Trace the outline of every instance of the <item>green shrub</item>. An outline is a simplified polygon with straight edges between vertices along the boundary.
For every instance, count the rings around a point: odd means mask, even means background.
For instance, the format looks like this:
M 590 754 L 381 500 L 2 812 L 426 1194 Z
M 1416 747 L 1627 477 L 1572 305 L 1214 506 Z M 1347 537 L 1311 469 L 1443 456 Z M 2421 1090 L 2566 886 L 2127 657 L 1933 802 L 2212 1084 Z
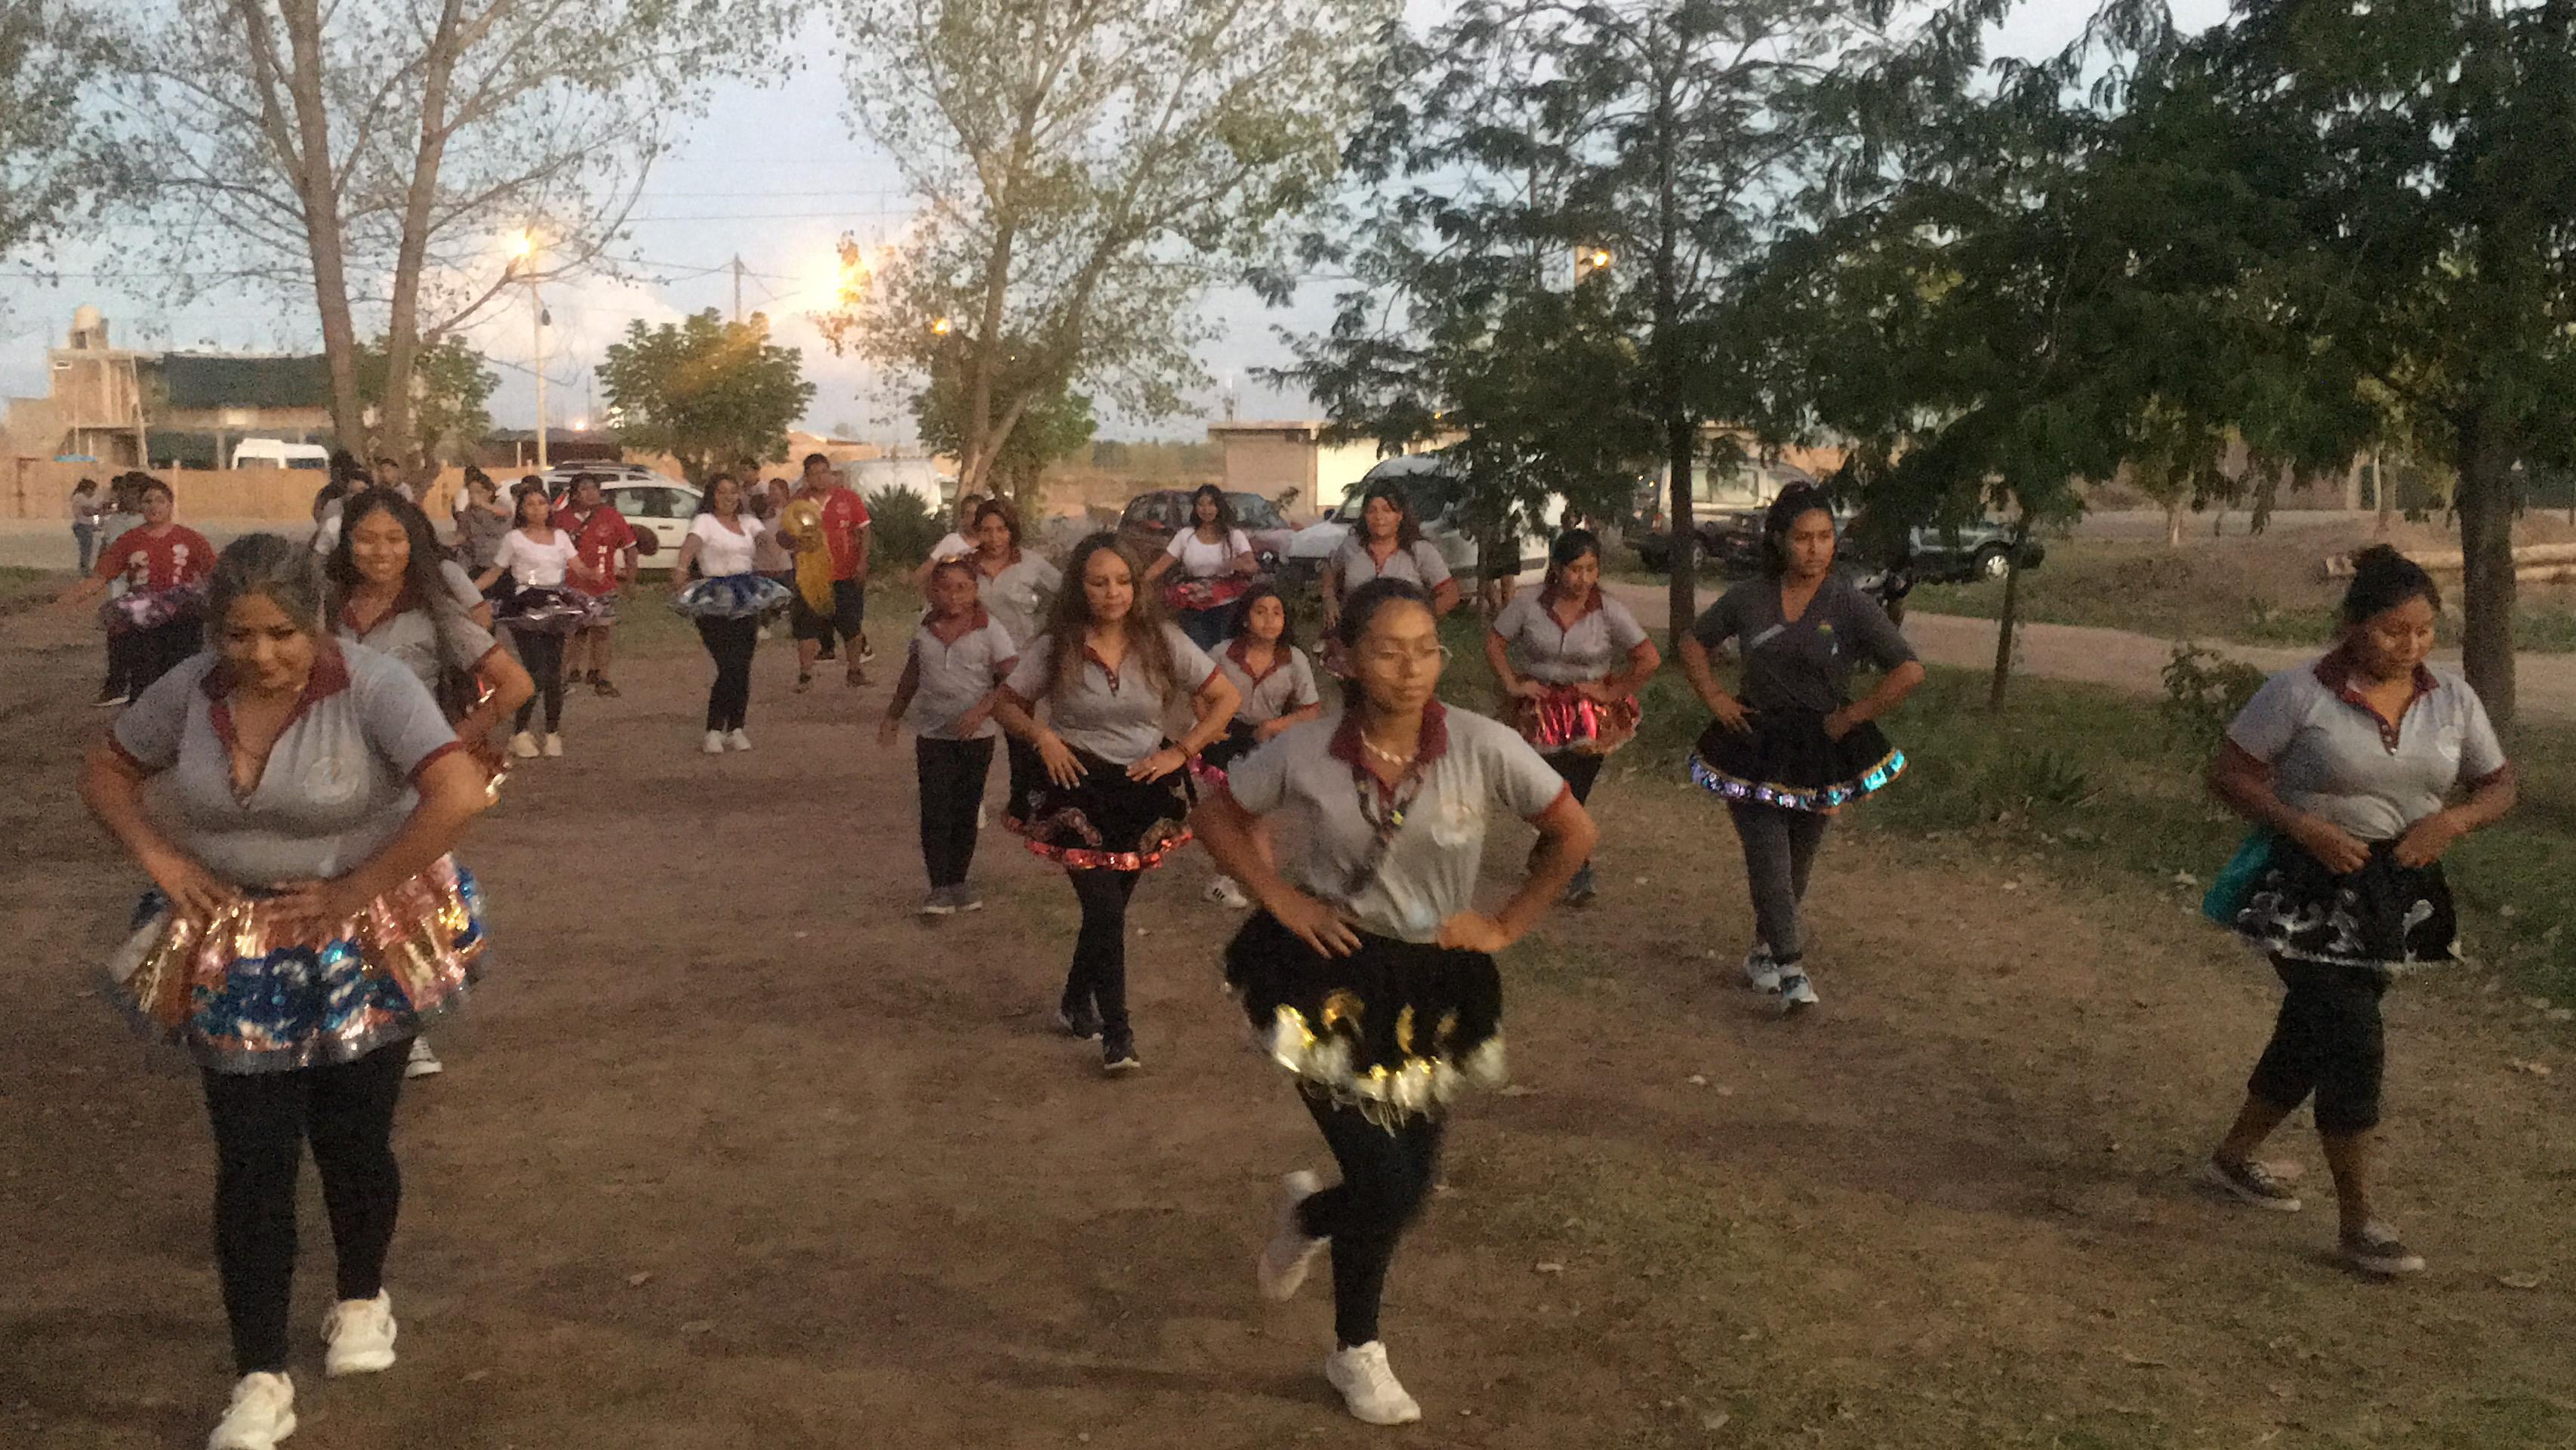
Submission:
M 2214 754 L 2228 726 L 2267 678 L 2259 668 L 2185 641 L 2176 645 L 2162 675 L 2166 696 L 2159 709 L 2173 738 L 2201 758 Z
M 920 494 L 890 485 L 867 495 L 865 501 L 870 516 L 871 552 L 875 562 L 909 569 L 922 563 L 947 530 L 944 518 L 934 513 Z

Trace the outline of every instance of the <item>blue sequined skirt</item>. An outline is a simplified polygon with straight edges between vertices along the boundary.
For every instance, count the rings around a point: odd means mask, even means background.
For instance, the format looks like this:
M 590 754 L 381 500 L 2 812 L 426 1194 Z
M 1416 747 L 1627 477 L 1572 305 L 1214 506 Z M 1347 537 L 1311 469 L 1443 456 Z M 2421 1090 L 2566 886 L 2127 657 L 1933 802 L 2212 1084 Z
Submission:
M 730 619 L 767 617 L 786 609 L 792 595 L 789 589 L 779 581 L 753 573 L 702 578 L 679 591 L 670 603 L 674 611 L 692 619 L 707 618 Z
M 274 925 L 271 893 L 254 892 L 204 924 L 177 919 L 159 891 L 147 892 L 138 905 L 133 934 L 108 967 L 108 994 L 143 1035 L 181 1047 L 202 1067 L 221 1072 L 271 1072 L 353 1061 L 379 1048 L 416 1035 L 426 1022 L 459 1004 L 481 966 L 486 944 L 482 897 L 472 873 L 446 857 L 315 939 Z

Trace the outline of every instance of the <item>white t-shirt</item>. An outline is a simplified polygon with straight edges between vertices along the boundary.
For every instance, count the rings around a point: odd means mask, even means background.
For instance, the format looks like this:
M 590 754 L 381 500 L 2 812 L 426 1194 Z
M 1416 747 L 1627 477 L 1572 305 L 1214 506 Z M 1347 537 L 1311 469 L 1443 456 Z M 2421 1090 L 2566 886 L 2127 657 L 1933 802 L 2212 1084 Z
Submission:
M 1177 532 L 1165 552 L 1176 560 L 1187 577 L 1195 579 L 1213 578 L 1231 572 L 1234 560 L 1251 553 L 1251 546 L 1247 536 L 1240 530 L 1230 531 L 1223 543 L 1209 544 L 1200 539 L 1195 527 Z
M 949 558 L 964 557 L 974 554 L 978 546 L 961 532 L 951 532 L 934 545 L 927 556 L 929 561 L 935 563 Z
M 521 530 L 514 529 L 504 536 L 495 554 L 495 566 L 508 571 L 521 588 L 542 588 L 561 587 L 565 582 L 568 568 L 578 555 L 571 534 L 561 529 L 550 530 L 550 541 L 536 541 Z
M 696 565 L 702 575 L 709 578 L 752 573 L 757 538 L 764 528 L 761 520 L 746 514 L 738 514 L 735 518 L 741 533 L 728 528 L 711 513 L 700 513 L 692 521 L 688 535 L 701 541 Z

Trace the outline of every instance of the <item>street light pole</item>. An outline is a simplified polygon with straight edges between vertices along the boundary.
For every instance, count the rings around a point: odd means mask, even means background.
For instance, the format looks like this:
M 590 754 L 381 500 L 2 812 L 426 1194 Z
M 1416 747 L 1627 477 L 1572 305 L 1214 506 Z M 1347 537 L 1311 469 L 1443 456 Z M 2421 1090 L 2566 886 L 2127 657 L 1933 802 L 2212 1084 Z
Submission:
M 544 312 L 537 282 L 532 268 L 529 282 L 532 316 L 532 349 L 535 367 L 536 443 L 537 467 L 541 473 L 549 467 L 549 432 L 546 396 L 546 360 L 544 348 Z

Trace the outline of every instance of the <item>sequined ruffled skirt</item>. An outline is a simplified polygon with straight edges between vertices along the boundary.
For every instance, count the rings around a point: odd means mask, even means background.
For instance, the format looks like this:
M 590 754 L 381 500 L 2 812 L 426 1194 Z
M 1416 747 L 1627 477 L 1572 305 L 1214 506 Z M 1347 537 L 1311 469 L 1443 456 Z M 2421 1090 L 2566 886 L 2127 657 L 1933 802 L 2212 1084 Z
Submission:
M 496 623 L 515 629 L 544 634 L 569 635 L 589 626 L 614 620 L 614 613 L 605 600 L 566 586 L 533 586 L 516 591 L 495 608 Z
M 1544 755 L 1561 754 L 1607 755 L 1633 740 L 1642 717 L 1641 704 L 1632 696 L 1605 703 L 1588 698 L 1573 686 L 1555 686 L 1540 698 L 1515 698 L 1515 723 L 1526 740 Z
M 1225 734 L 1209 744 L 1191 760 L 1189 770 L 1200 788 L 1211 789 L 1225 784 L 1229 769 L 1258 745 L 1254 725 L 1237 719 L 1229 725 Z
M 101 622 L 109 632 L 120 634 L 158 628 L 202 616 L 207 595 L 203 585 L 190 584 L 164 589 L 135 589 L 103 601 L 99 610 Z
M 2412 968 L 2452 964 L 2458 960 L 2456 911 L 2441 864 L 2407 868 L 2396 863 L 2393 841 L 2374 842 L 2361 871 L 2338 876 L 2304 849 L 2286 839 L 2274 838 L 2268 859 L 2231 924 L 2236 931 L 2268 954 L 2293 960 L 2366 969 L 2389 975 Z
M 703 578 L 684 587 L 673 599 L 670 606 L 676 612 L 693 619 L 764 618 L 786 610 L 793 593 L 779 581 L 752 573 Z
M 1071 869 L 1148 870 L 1192 839 L 1186 821 L 1192 797 L 1186 768 L 1148 783 L 1128 779 L 1125 766 L 1083 750 L 1074 751 L 1087 772 L 1074 786 L 1060 786 L 1042 774 L 1029 791 L 1027 812 L 1018 828 L 1032 853 Z
M 184 1048 L 200 1066 L 223 1072 L 266 1072 L 353 1061 L 387 1044 L 416 1035 L 424 1023 L 459 1003 L 480 967 L 486 944 L 481 893 L 471 873 L 446 857 L 314 940 L 290 935 L 273 925 L 273 896 L 255 896 L 226 908 L 207 924 L 177 919 L 160 892 L 147 892 L 137 910 L 135 931 L 108 966 L 108 995 L 146 1035 Z
M 1820 712 L 1773 709 L 1754 713 L 1750 732 L 1734 732 L 1713 721 L 1700 737 L 1686 765 L 1692 781 L 1727 801 L 1828 814 L 1891 783 L 1906 768 L 1906 759 L 1873 723 L 1861 723 L 1837 741 L 1827 737 Z
M 1317 952 L 1265 911 L 1256 913 L 1236 935 L 1225 955 L 1226 984 L 1239 999 L 1258 1044 L 1308 1092 L 1357 1107 L 1377 1121 L 1392 1123 L 1409 1116 L 1439 1114 L 1469 1088 L 1495 1088 L 1506 1082 L 1499 973 L 1490 955 L 1360 933 L 1361 948 L 1349 957 L 1329 957 Z

